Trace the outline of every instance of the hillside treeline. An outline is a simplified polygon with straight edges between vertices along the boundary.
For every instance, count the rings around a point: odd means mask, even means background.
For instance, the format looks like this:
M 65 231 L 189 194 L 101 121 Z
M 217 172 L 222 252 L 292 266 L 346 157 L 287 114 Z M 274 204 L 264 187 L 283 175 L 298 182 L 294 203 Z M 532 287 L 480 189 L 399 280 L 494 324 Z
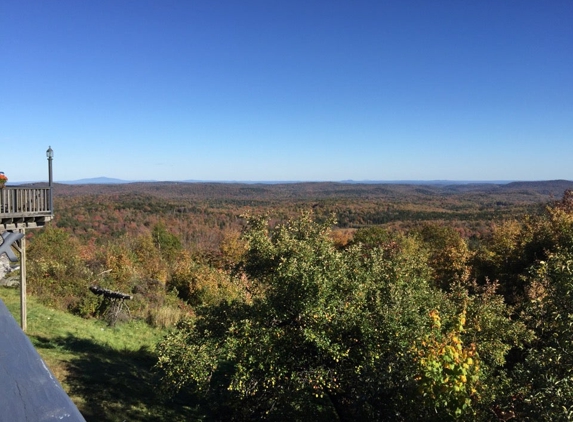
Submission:
M 504 185 L 429 185 L 314 183 L 272 184 L 192 183 L 138 183 L 118 185 L 55 185 L 57 226 L 66 230 L 83 241 L 101 242 L 127 235 L 131 236 L 147 233 L 153 225 L 160 221 L 179 237 L 185 248 L 198 251 L 217 250 L 226 230 L 241 230 L 243 222 L 239 216 L 249 213 L 268 214 L 275 222 L 295 217 L 302 210 L 313 209 L 316 218 L 325 220 L 334 214 L 337 221 L 335 227 L 353 229 L 375 225 L 407 227 L 428 221 L 444 222 L 460 231 L 464 237 L 481 236 L 488 228 L 491 222 L 538 212 L 540 205 L 560 196 L 566 188 L 573 188 L 573 181 L 515 183 Z
M 140 194 L 69 195 L 57 199 L 57 223 L 36 234 L 29 243 L 30 290 L 47 303 L 90 318 L 104 315 L 104 304 L 87 290 L 90 284 L 135 295 L 129 317 L 146 319 L 150 324 L 175 327 L 157 347 L 157 369 L 166 395 L 201 406 L 211 420 L 536 420 L 569 420 L 573 418 L 573 193 L 567 190 L 562 199 L 544 206 L 513 204 L 509 213 L 490 218 L 489 205 L 457 206 L 473 218 L 456 218 L 453 198 L 449 207 L 450 218 L 434 214 L 437 202 L 385 204 L 376 201 L 318 201 L 268 202 L 259 207 L 220 200 L 212 204 L 187 203 Z M 415 211 L 411 219 L 347 224 L 337 222 L 344 214 L 364 217 L 377 207 L 387 207 L 376 215 L 396 209 Z

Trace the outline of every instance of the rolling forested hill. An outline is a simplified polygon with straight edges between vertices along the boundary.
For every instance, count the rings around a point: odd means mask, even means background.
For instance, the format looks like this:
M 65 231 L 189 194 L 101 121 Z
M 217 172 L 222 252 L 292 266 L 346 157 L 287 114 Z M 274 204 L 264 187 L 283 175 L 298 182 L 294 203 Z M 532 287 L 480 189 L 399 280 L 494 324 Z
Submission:
M 56 192 L 61 195 L 68 196 L 91 194 L 119 194 L 132 193 L 149 194 L 167 199 L 179 198 L 194 199 L 273 200 L 297 199 L 304 200 L 335 198 L 394 198 L 419 199 L 425 196 L 476 195 L 481 194 L 493 197 L 508 196 L 510 201 L 543 201 L 555 196 L 561 196 L 562 192 L 573 187 L 573 181 L 561 180 L 552 181 L 516 182 L 504 184 L 473 183 L 463 184 L 401 184 L 310 182 L 276 184 L 264 183 L 217 183 L 149 182 L 114 184 L 95 184 L 73 185 L 56 184 Z
M 216 249 L 225 230 L 240 230 L 242 222 L 241 214 L 267 214 L 273 219 L 280 220 L 294 217 L 302 210 L 312 209 L 318 218 L 335 215 L 339 229 L 352 229 L 372 225 L 407 226 L 428 221 L 449 223 L 467 237 L 477 236 L 487 231 L 490 224 L 498 220 L 538 212 L 547 203 L 560 198 L 565 190 L 573 188 L 573 182 L 560 180 L 541 182 L 518 182 L 506 184 L 477 184 L 421 185 L 341 183 L 325 182 L 274 184 L 207 183 L 158 182 L 100 185 L 69 185 L 57 184 L 55 188 L 56 224 L 60 227 L 70 229 L 78 236 L 104 238 L 144 232 L 162 219 L 190 248 Z

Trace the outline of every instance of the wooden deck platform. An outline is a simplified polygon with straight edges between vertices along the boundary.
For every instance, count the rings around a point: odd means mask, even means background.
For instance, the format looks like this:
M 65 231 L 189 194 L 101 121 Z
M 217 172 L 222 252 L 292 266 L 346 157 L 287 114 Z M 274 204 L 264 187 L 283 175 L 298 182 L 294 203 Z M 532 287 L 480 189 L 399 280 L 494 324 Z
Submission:
M 53 218 L 52 199 L 52 190 L 48 187 L 13 187 L 11 186 L 0 189 L 0 232 L 8 230 L 13 230 L 42 227 Z

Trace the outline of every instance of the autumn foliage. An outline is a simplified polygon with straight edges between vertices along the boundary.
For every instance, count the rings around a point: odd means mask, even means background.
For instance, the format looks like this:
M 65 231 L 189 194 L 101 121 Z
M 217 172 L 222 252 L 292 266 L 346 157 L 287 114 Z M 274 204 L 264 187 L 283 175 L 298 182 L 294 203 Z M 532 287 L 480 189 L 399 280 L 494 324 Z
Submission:
M 157 347 L 157 371 L 167 396 L 199 403 L 211 420 L 476 420 L 573 420 L 573 319 L 573 193 L 566 191 L 562 200 L 527 208 L 521 201 L 473 200 L 466 192 L 457 202 L 450 196 L 424 203 L 382 200 L 326 196 L 311 202 L 288 187 L 228 187 L 223 196 L 202 200 L 164 198 L 144 193 L 100 192 L 80 195 L 71 190 L 57 201 L 60 210 L 55 224 L 31 236 L 29 244 L 29 290 L 45 302 L 89 318 L 101 317 L 105 305 L 87 289 L 92 284 L 134 295 L 129 317 L 143 319 L 153 325 L 172 328 L 171 332 Z M 174 191 L 191 195 L 188 187 L 173 186 Z M 425 193 L 410 191 L 411 199 Z M 220 188 L 209 185 L 210 193 Z

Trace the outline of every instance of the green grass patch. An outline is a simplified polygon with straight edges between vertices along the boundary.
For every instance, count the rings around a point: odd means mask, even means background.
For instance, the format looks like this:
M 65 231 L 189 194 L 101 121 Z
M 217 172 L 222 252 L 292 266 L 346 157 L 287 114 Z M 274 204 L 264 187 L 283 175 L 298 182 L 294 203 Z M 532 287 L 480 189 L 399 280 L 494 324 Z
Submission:
M 51 309 L 41 304 L 32 297 L 28 297 L 28 325 L 27 334 L 36 349 L 58 379 L 87 421 L 191 421 L 204 419 L 195 408 L 184 404 L 164 401 L 158 391 L 158 380 L 152 370 L 156 360 L 154 353 L 155 344 L 166 334 L 166 330 L 151 327 L 142 321 L 133 321 L 110 327 L 104 322 L 93 319 L 84 319 L 64 312 Z M 0 296 L 16 320 L 20 323 L 20 306 L 19 291 L 15 289 L 0 288 Z

